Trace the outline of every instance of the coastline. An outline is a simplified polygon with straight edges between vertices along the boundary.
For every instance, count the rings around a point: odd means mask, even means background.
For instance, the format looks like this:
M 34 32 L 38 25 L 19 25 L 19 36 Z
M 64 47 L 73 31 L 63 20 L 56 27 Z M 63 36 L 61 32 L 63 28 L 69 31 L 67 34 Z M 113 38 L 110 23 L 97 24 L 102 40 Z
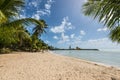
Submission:
M 32 53 L 30 52 L 16 52 L 9 54 L 4 54 L 0 55 L 0 80 L 18 80 L 16 79 L 23 80 L 59 80 L 120 80 L 120 69 L 116 68 L 117 67 L 108 66 L 97 63 L 96 63 L 89 61 L 84 60 L 71 57 L 59 55 L 54 53 L 50 51 L 48 52 L 43 53 L 39 52 Z
M 71 53 L 72 52 L 64 52 L 63 53 L 55 51 L 51 51 L 55 54 L 62 55 L 63 56 L 67 56 L 70 57 L 80 59 L 85 61 L 88 62 L 95 64 L 102 65 L 108 67 L 114 67 L 120 69 L 120 64 L 112 64 L 104 62 L 104 58 L 103 60 L 98 59 L 98 61 L 97 61 L 93 59 L 88 59 L 88 57 L 84 57 L 83 55 L 83 57 L 79 57 L 81 55 L 78 55 L 78 58 L 76 55 L 72 55 L 70 54 L 70 56 L 69 55 L 69 53 Z M 111 51 L 107 52 L 109 51 L 100 51 L 101 53 L 97 53 L 99 54 L 104 53 L 102 52 L 106 52 L 109 53 Z M 113 62 L 116 62 L 114 59 Z M 110 56 L 105 56 L 108 57 Z M 78 54 L 78 52 L 76 53 Z M 83 51 L 82 53 L 84 53 Z M 93 51 L 92 53 L 94 53 Z M 74 54 L 73 52 L 72 54 Z M 87 56 L 89 56 L 88 54 Z M 96 55 L 95 57 L 97 57 Z M 81 53 L 80 52 L 80 54 L 81 54 Z M 91 58 L 91 55 L 90 56 Z M 94 55 L 93 54 L 93 56 L 94 56 Z M 103 54 L 103 56 L 104 56 L 104 55 Z M 114 55 L 114 57 L 115 57 L 115 56 Z M 118 58 L 118 57 L 117 56 L 117 58 Z M 110 59 L 110 61 L 111 61 L 111 60 Z M 98 51 L 98 52 L 99 52 L 99 51 Z
M 120 70 L 120 67 L 114 66 L 115 65 L 110 65 L 98 62 L 91 61 L 79 58 L 72 57 L 68 56 L 64 56 L 64 55 L 57 54 L 51 51 L 48 51 L 52 54 L 55 55 L 62 56 L 75 59 L 83 61 L 87 63 L 90 63 L 95 65 L 107 67 L 111 68 L 115 68 L 119 70 Z

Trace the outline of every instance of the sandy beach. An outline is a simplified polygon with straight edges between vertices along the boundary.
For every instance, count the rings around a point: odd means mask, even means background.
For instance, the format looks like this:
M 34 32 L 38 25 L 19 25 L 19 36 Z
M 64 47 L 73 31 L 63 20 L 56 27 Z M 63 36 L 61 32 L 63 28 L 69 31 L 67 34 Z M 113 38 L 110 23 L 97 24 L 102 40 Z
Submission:
M 49 52 L 42 53 L 38 52 L 34 53 L 24 52 L 13 52 L 15 53 L 7 54 L 1 54 L 0 57 L 0 80 L 120 80 L 120 70 L 116 68 L 112 67 L 102 66 L 104 65 L 99 65 L 94 63 L 88 62 L 84 60 L 74 58 L 52 54 Z

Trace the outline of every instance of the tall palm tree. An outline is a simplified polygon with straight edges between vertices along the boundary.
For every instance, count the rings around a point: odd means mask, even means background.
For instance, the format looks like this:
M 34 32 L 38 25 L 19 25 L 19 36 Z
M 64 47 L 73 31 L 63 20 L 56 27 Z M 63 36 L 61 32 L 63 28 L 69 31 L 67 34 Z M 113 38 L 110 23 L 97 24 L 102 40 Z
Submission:
M 110 33 L 110 38 L 114 41 L 115 41 L 119 42 L 119 38 L 120 36 L 118 36 L 118 34 L 115 40 L 112 39 L 113 35 L 117 35 L 115 34 L 111 32 L 113 32 L 117 30 L 115 29 L 119 29 L 115 27 L 120 27 L 120 0 L 88 0 L 83 6 L 83 13 L 88 16 L 93 16 L 93 17 L 98 19 L 99 21 L 105 23 L 103 24 L 107 25 L 107 28 L 110 29 L 111 33 Z M 112 37 L 111 35 L 112 34 Z
M 37 46 L 37 42 L 39 42 L 39 35 L 40 37 L 42 33 L 46 32 L 45 29 L 46 27 L 47 29 L 47 25 L 45 21 L 43 20 L 39 20 L 41 21 L 41 25 L 37 25 L 37 26 L 33 28 L 32 41 L 33 47 L 37 47 L 36 44 Z

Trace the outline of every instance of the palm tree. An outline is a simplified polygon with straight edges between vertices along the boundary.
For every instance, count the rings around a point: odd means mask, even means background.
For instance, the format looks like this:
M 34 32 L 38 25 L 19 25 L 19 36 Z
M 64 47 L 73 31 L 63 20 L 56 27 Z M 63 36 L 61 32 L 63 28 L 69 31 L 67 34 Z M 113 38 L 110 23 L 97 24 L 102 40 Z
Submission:
M 1 48 L 4 47 L 4 48 L 7 47 L 14 48 L 19 47 L 20 48 L 23 44 L 24 40 L 27 39 L 28 40 L 29 39 L 30 40 L 31 39 L 30 36 L 26 31 L 23 26 L 19 26 L 15 28 L 13 27 L 3 27 L 1 28 L 0 26 L 0 44 Z M 16 47 L 15 45 L 16 43 Z
M 40 25 L 40 28 L 42 23 L 43 25 L 43 22 L 39 21 L 41 20 L 38 20 L 31 18 L 18 19 L 19 14 L 20 12 L 20 8 L 24 7 L 25 0 L 0 0 L 0 32 L 1 30 L 0 39 L 0 43 L 4 45 L 5 46 L 7 44 L 11 45 L 10 44 L 17 41 L 17 37 L 16 39 L 13 35 L 14 35 L 14 33 L 18 33 L 20 35 L 15 34 L 18 36 L 19 36 L 19 39 L 21 39 L 21 42 L 23 37 L 23 36 L 20 36 L 24 34 L 24 38 L 25 37 L 27 37 L 27 34 L 22 29 L 18 30 L 20 25 L 22 26 L 31 24 Z M 2 43 L 5 39 L 7 41 L 5 42 L 3 43 L 5 44 Z M 22 42 L 21 43 L 20 45 L 22 45 Z M 2 34 L 3 32 L 4 34 L 4 35 Z M 5 34 L 7 33 L 8 35 Z
M 20 47 L 22 47 L 23 43 L 24 40 L 27 39 L 31 40 L 30 35 L 29 36 L 28 31 L 27 33 L 23 26 L 19 26 L 16 30 L 14 36 L 17 40 L 18 38 L 19 46 Z
M 42 33 L 46 32 L 45 29 L 46 27 L 47 29 L 47 25 L 45 21 L 43 20 L 39 20 L 41 21 L 41 25 L 37 25 L 37 26 L 33 28 L 33 33 L 34 31 L 33 35 L 35 35 L 38 39 L 39 35 L 40 37 Z
M 107 25 L 107 28 L 110 29 L 111 33 L 109 34 L 111 35 L 112 33 L 112 36 L 109 37 L 114 41 L 115 41 L 119 42 L 119 38 L 120 36 L 117 35 L 113 33 L 112 32 L 116 31 L 116 29 L 119 29 L 115 27 L 120 27 L 120 0 L 88 0 L 83 6 L 83 13 L 88 16 L 93 16 L 93 17 L 98 19 L 99 21 L 105 23 L 103 24 Z M 117 36 L 115 40 L 114 40 L 111 38 L 115 36 L 115 35 Z
M 16 27 L 22 24 L 29 25 L 27 24 L 33 23 L 39 25 L 41 24 L 41 21 L 31 18 L 19 19 L 17 21 L 16 17 L 18 17 L 20 11 L 20 7 L 21 9 L 23 7 L 25 2 L 23 1 L 25 0 L 0 0 L 0 27 L 12 27 L 10 26 L 15 27 Z
M 0 48 L 4 48 L 10 46 L 12 44 L 17 42 L 17 40 L 15 39 L 18 39 L 13 37 L 15 36 L 13 36 L 15 32 L 15 29 L 12 27 L 3 27 L 1 28 L 0 26 Z
M 43 20 L 39 20 L 41 21 L 41 25 L 37 25 L 37 26 L 33 28 L 32 41 L 33 47 L 37 48 L 35 47 L 37 47 L 37 43 L 39 42 L 39 36 L 41 36 L 41 34 L 45 32 L 45 28 L 47 28 L 47 25 L 45 21 Z

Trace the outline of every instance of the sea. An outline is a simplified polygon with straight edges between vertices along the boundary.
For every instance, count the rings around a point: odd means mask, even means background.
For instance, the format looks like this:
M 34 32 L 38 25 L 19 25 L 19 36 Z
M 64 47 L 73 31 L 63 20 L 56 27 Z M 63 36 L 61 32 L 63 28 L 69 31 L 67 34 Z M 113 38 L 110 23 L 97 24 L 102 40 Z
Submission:
M 97 63 L 106 65 L 120 68 L 120 52 L 118 49 L 117 51 L 113 50 L 109 51 L 110 50 L 101 50 L 97 51 L 93 50 L 54 50 L 53 53 L 61 55 L 66 56 L 72 57 L 85 60 L 90 61 Z

